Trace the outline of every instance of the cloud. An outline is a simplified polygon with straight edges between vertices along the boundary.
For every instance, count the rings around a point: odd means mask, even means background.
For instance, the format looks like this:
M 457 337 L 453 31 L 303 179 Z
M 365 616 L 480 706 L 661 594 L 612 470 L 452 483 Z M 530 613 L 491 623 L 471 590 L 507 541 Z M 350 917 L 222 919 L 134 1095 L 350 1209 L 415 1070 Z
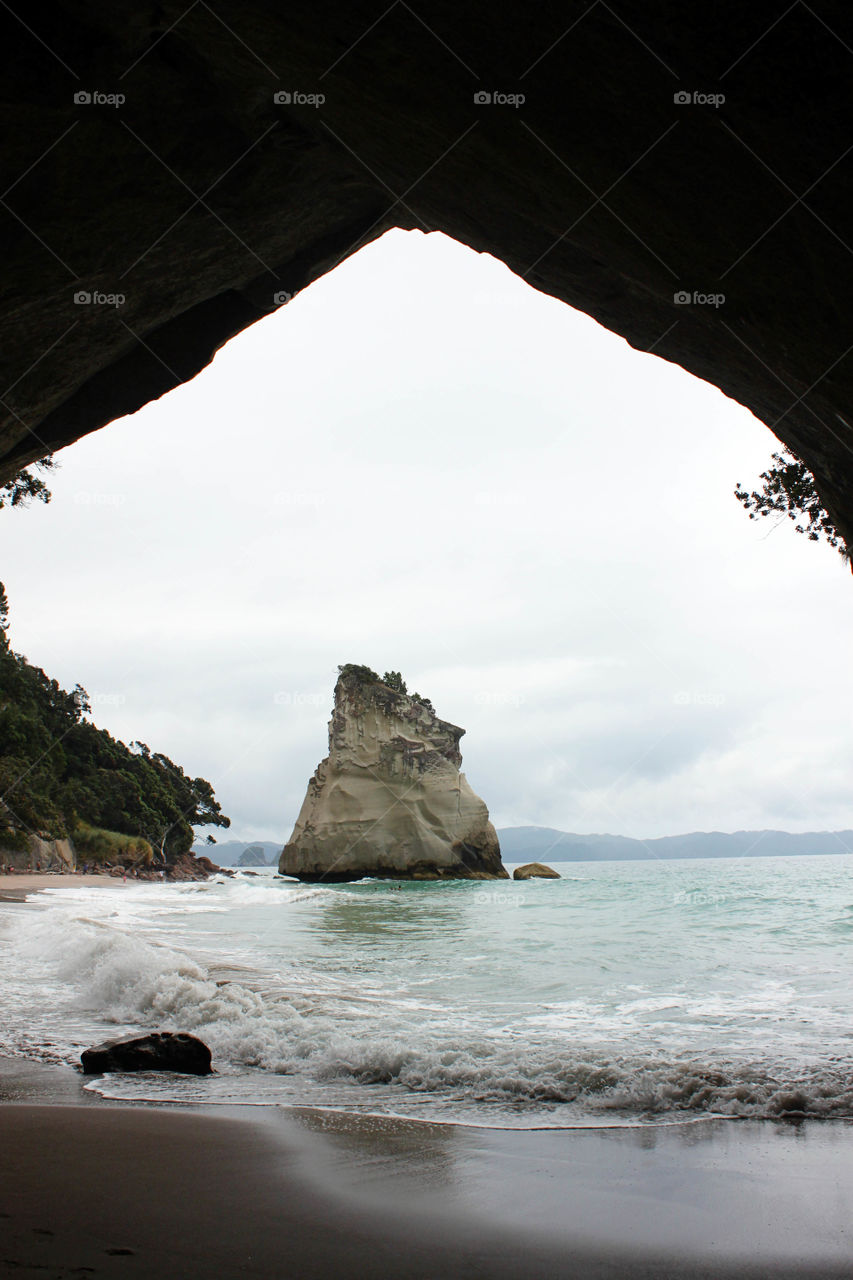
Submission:
M 852 675 L 847 650 L 853 602 L 841 561 L 783 528 L 769 535 L 746 519 L 731 490 L 762 471 L 777 441 L 747 411 L 675 366 L 636 351 L 588 318 L 530 288 L 499 263 L 440 236 L 393 231 L 227 345 L 196 380 L 63 452 L 49 508 L 4 513 L 4 577 L 12 604 L 12 644 L 55 677 L 101 693 L 95 720 L 126 740 L 140 738 L 211 781 L 238 837 L 284 839 L 296 816 L 308 777 L 323 754 L 337 664 L 348 660 L 401 670 L 446 718 L 465 726 L 465 770 L 501 825 L 529 823 L 650 836 L 706 827 L 849 825 Z

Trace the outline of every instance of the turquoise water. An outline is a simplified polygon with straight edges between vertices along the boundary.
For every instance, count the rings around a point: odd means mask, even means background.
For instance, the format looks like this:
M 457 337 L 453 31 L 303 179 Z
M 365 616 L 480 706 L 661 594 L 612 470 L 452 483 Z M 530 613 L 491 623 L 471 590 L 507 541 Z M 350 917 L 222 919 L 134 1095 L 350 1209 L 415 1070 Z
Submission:
M 850 1014 L 853 967 L 853 856 L 558 864 L 561 881 L 307 886 L 275 878 L 273 871 L 190 885 L 128 885 L 49 891 L 32 904 L 3 906 L 0 916 L 0 976 L 6 996 L 1 1051 L 68 1062 L 103 1036 L 155 1026 L 193 1031 L 212 1047 L 217 1074 L 209 1080 L 128 1076 L 107 1077 L 91 1086 L 114 1097 L 327 1106 L 361 1112 L 512 1126 L 614 1124 L 724 1116 L 853 1116 L 853 1025 Z

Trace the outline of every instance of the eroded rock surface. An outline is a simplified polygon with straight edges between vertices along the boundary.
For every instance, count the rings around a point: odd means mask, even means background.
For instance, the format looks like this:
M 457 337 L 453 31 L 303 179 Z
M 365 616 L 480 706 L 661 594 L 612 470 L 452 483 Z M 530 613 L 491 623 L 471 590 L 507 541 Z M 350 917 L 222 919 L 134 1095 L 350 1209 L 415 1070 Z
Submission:
M 13 867 L 17 871 L 32 870 L 36 869 L 65 872 L 73 871 L 77 865 L 73 844 L 67 839 L 49 839 L 32 833 L 28 839 L 28 847 L 23 850 L 11 850 L 0 847 L 0 863 Z
M 499 842 L 484 802 L 473 792 L 461 770 L 459 742 L 465 730 L 438 718 L 425 704 L 376 680 L 368 680 L 345 667 L 335 687 L 335 704 L 329 727 L 329 753 L 312 776 L 294 831 L 280 858 L 279 872 L 305 880 L 348 881 L 366 876 L 415 879 L 480 879 L 509 878 L 500 859 Z

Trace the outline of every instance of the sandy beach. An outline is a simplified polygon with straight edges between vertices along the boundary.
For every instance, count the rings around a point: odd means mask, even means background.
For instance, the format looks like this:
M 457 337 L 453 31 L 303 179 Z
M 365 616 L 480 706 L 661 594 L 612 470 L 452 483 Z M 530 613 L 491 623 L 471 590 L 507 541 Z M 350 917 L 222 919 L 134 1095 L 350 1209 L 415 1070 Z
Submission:
M 25 901 L 40 890 L 87 886 L 114 886 L 123 884 L 123 877 L 116 877 L 106 874 L 79 874 L 44 872 L 14 872 L 0 876 L 0 902 Z
M 0 1126 L 4 1155 L 0 1172 L 0 1275 L 36 1272 L 53 1277 L 252 1277 L 340 1277 L 468 1278 L 575 1277 L 579 1280 L 720 1280 L 725 1277 L 824 1280 L 849 1277 L 853 1258 L 853 1128 L 845 1124 L 800 1126 L 718 1122 L 640 1130 L 504 1131 L 270 1108 L 200 1108 L 115 1105 L 83 1091 L 82 1077 L 67 1069 L 4 1060 L 0 1066 Z

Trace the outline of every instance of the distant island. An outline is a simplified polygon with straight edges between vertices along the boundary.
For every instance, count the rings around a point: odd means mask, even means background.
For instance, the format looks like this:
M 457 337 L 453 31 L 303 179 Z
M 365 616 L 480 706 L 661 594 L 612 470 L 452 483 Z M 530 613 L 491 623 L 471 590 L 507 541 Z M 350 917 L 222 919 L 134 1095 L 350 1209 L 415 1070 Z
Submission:
M 505 828 L 498 832 L 504 859 L 510 863 L 532 861 L 594 861 L 819 855 L 853 853 L 853 831 L 796 833 L 772 830 L 725 832 L 698 832 L 646 840 L 607 834 L 576 834 L 539 826 Z
M 211 854 L 217 864 L 224 867 L 252 867 L 277 865 L 284 842 L 282 838 L 278 841 L 251 841 L 243 842 L 235 840 L 217 841 L 214 848 L 201 841 L 197 841 L 193 846 L 193 853 L 197 855 Z

